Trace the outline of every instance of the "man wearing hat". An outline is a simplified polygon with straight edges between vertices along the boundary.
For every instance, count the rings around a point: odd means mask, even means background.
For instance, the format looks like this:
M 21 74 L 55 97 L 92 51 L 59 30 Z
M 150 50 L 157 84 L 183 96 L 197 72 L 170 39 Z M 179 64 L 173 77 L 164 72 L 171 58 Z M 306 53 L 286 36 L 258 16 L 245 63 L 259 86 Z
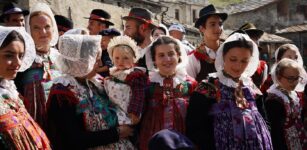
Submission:
M 199 82 L 200 82 L 207 77 L 209 73 L 216 72 L 214 64 L 217 49 L 218 49 L 221 43 L 220 41 L 220 37 L 222 33 L 223 29 L 223 22 L 227 19 L 228 15 L 225 13 L 219 13 L 215 8 L 213 5 L 209 5 L 200 10 L 198 19 L 195 23 L 195 27 L 199 29 L 199 30 L 203 35 L 203 40 L 201 44 L 189 55 L 189 61 L 187 67 L 187 72 L 190 76 L 194 78 Z
M 252 75 L 252 79 L 255 84 L 259 89 L 261 85 L 262 85 L 267 78 L 268 74 L 268 67 L 267 63 L 263 60 L 260 60 L 259 63 L 257 70 L 253 76 Z M 262 36 L 264 33 L 264 31 L 257 29 L 255 25 L 251 23 L 246 23 L 240 27 L 239 30 L 242 30 L 246 32 L 249 36 L 257 45 L 259 50 L 261 50 L 261 48 L 259 46 L 259 40 Z
M 25 26 L 25 21 L 24 16 L 28 15 L 29 13 L 29 11 L 28 10 L 24 10 L 19 7 L 18 7 L 16 3 L 11 2 L 9 3 L 3 7 L 2 14 L 0 17 L 0 22 L 4 22 L 5 26 Z
M 90 35 L 98 35 L 99 32 L 105 29 L 108 29 L 110 25 L 111 26 L 115 24 L 109 21 L 112 16 L 107 12 L 101 9 L 93 9 L 90 15 L 90 17 L 86 17 L 84 18 L 89 19 L 88 26 L 89 27 L 87 27 L 90 33 Z
M 186 32 L 184 26 L 180 24 L 176 23 L 170 26 L 168 30 L 169 30 L 170 36 L 171 36 L 179 40 L 183 45 L 187 53 L 188 54 L 194 50 L 196 48 L 193 45 L 188 42 L 185 38 L 185 34 Z
M 110 28 L 112 29 L 106 29 L 99 32 L 99 36 L 100 35 L 102 36 L 101 43 L 102 54 L 101 55 L 101 63 L 99 64 L 99 68 L 97 68 L 96 72 L 100 74 L 101 76 L 105 77 L 109 76 L 109 67 L 110 69 L 113 65 L 108 53 L 107 50 L 108 45 L 111 39 L 116 36 L 120 36 L 122 34 L 119 31 L 114 28 Z
M 64 16 L 60 15 L 55 15 L 54 17 L 57 24 L 58 32 L 59 32 L 59 36 L 63 35 L 65 32 L 73 28 L 73 24 L 72 20 L 71 20 L 68 18 Z
M 129 13 L 128 16 L 124 16 L 122 19 L 126 21 L 125 24 L 124 34 L 130 37 L 135 40 L 140 48 L 140 58 L 137 63 L 137 65 L 143 67 L 147 68 L 146 65 L 145 54 L 149 51 L 149 47 L 148 47 L 152 42 L 152 38 L 151 33 L 152 29 L 156 28 L 158 26 L 153 22 L 152 18 L 152 14 L 149 10 L 142 8 L 132 8 Z

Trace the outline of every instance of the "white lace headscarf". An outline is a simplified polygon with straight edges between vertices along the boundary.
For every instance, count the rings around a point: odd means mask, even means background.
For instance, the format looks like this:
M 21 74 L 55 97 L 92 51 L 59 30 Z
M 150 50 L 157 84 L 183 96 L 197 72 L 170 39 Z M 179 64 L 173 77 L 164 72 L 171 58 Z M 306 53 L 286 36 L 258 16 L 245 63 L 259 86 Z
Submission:
M 298 48 L 298 47 L 293 44 L 285 44 L 281 46 L 275 51 L 275 63 L 272 65 L 270 73 L 273 81 L 274 81 L 275 84 L 276 80 L 277 82 L 276 75 L 274 75 L 276 71 L 276 67 L 278 63 L 278 62 L 277 58 L 281 48 L 287 46 L 285 47 L 289 47 L 288 51 L 289 50 L 291 50 L 296 52 L 297 58 L 295 61 L 303 68 L 303 60 Z M 295 91 L 301 92 L 304 91 L 305 85 L 307 81 L 307 77 L 302 76 L 303 78 L 304 79 L 300 82 L 298 84 L 295 89 Z M 299 70 L 302 72 L 302 75 L 306 74 L 306 72 L 304 68 L 303 70 Z
M 57 44 L 59 35 L 58 32 L 56 21 L 55 21 L 53 12 L 52 11 L 48 5 L 44 3 L 37 3 L 37 4 L 30 8 L 30 13 L 26 18 L 26 23 L 25 28 L 26 26 L 26 30 L 31 36 L 30 19 L 31 17 L 34 12 L 43 12 L 47 14 L 51 19 L 52 25 L 52 38 L 50 42 L 50 46 L 55 46 Z
M 286 67 L 297 68 L 299 72 L 299 76 L 303 78 L 303 80 L 297 84 L 296 88 L 293 90 L 300 92 L 302 92 L 304 90 L 304 86 L 306 85 L 307 74 L 302 65 L 297 61 L 288 58 L 284 58 L 278 62 L 275 67 L 274 70 L 271 75 L 272 75 L 272 79 L 275 87 L 279 86 L 280 83 L 277 77 L 281 73 L 280 70 L 286 68 Z
M 25 43 L 25 48 L 24 55 L 21 60 L 21 65 L 18 71 L 21 72 L 22 72 L 29 68 L 32 64 L 34 60 L 36 55 L 35 46 L 34 42 L 30 35 L 27 33 L 23 27 L 0 27 L 0 48 L 3 43 L 3 42 L 6 38 L 12 31 L 16 31 L 17 32 L 22 36 Z
M 185 72 L 185 69 L 188 63 L 188 57 L 186 52 L 184 46 L 179 40 L 172 37 L 170 36 L 165 35 L 161 36 L 155 40 L 149 48 L 149 49 L 146 55 L 146 64 L 149 71 L 152 71 L 157 72 L 158 70 L 154 65 L 154 63 L 152 59 L 152 55 L 151 50 L 150 50 L 153 44 L 158 40 L 164 37 L 168 37 L 174 40 L 175 40 L 175 41 L 179 47 L 180 55 L 181 62 L 176 66 L 176 73 L 177 71 L 184 72 Z
M 64 35 L 72 34 L 76 34 L 89 35 L 89 33 L 88 29 L 82 28 L 73 28 L 75 29 L 71 29 L 65 32 Z
M 100 40 L 101 42 L 101 36 L 97 35 L 80 35 L 74 34 L 76 35 L 63 35 L 60 37 L 59 44 L 59 52 L 60 54 L 55 62 L 59 69 L 62 73 L 70 75 L 74 77 L 83 77 L 87 75 L 92 71 L 97 59 L 101 53 Z
M 252 50 L 252 54 L 249 60 L 249 62 L 246 68 L 239 79 L 242 80 L 244 85 L 253 85 L 253 84 L 250 78 L 255 72 L 257 69 L 259 62 L 259 51 L 257 46 L 250 37 L 246 34 L 238 33 L 234 33 L 226 39 L 224 43 L 218 48 L 215 61 L 215 67 L 217 71 L 216 75 L 220 78 L 220 81 L 224 84 L 231 87 L 236 87 L 239 85 L 231 79 L 228 78 L 223 75 L 224 65 L 224 56 L 223 58 L 224 45 L 229 42 L 238 41 L 236 40 L 244 39 L 249 42 L 251 42 L 253 46 Z M 213 74 L 209 74 L 209 76 L 214 76 Z

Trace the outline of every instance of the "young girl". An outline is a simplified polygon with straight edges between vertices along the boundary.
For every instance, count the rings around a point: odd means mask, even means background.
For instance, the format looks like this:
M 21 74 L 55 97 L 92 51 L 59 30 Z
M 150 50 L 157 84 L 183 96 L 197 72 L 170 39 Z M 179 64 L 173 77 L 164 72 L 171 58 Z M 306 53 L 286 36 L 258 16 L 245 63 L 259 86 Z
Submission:
M 306 74 L 303 67 L 297 62 L 287 58 L 283 58 L 277 65 L 273 72 L 272 76 L 274 83 L 267 91 L 269 96 L 266 98 L 265 105 L 268 121 L 271 127 L 271 132 L 273 145 L 274 149 L 282 150 L 283 149 L 298 150 L 307 149 L 307 141 L 306 132 L 304 129 L 303 122 L 301 117 L 305 117 L 302 114 L 302 102 L 299 98 L 295 90 L 298 83 L 304 78 L 306 79 Z
M 101 82 L 95 77 L 101 53 L 100 44 L 101 36 L 79 35 L 64 35 L 60 37 L 59 50 L 60 54 L 56 62 L 60 70 L 67 75 L 65 75 L 55 79 L 49 97 L 47 104 L 48 114 L 48 130 L 49 136 L 55 149 L 93 149 L 97 150 L 112 149 L 133 149 L 132 144 L 127 140 L 125 138 L 132 134 L 132 129 L 127 126 L 121 126 L 117 127 L 117 118 L 114 106 L 107 97 Z
M 187 136 L 201 149 L 213 149 L 226 150 L 233 149 L 252 149 L 271 150 L 272 147 L 270 134 L 264 120 L 258 111 L 255 100 L 255 95 L 260 92 L 255 86 L 250 77 L 253 75 L 257 68 L 259 60 L 259 54 L 257 46 L 246 34 L 234 33 L 224 42 L 218 50 L 215 65 L 217 72 L 216 74 L 211 74 L 209 79 L 201 82 L 193 93 L 190 99 L 190 104 L 187 113 L 186 123 L 187 127 Z
M 152 73 L 151 71 L 149 77 L 150 81 L 149 92 L 148 98 L 146 98 L 146 104 L 145 113 L 142 119 L 140 135 L 140 150 L 148 150 L 148 142 L 151 137 L 157 132 L 163 129 L 173 129 L 184 134 L 185 132 L 185 119 L 189 96 L 195 88 L 197 83 L 194 79 L 187 75 L 185 71 L 185 66 L 186 58 L 182 57 L 185 53 L 185 50 L 179 46 L 179 42 L 173 38 L 169 36 L 161 36 L 153 43 L 150 49 L 150 55 L 156 69 Z
M 0 150 L 38 150 L 40 149 L 47 150 L 51 149 L 49 144 L 49 140 L 39 126 L 33 119 L 26 110 L 21 97 L 17 91 L 14 82 L 11 80 L 15 78 L 18 71 L 23 71 L 30 67 L 34 60 L 35 56 L 35 46 L 33 41 L 31 37 L 25 32 L 24 28 L 16 28 L 0 27 L 0 97 Z
M 134 65 L 138 58 L 139 53 L 138 48 L 135 42 L 130 37 L 126 36 L 119 36 L 113 38 L 110 42 L 108 46 L 108 52 L 113 63 L 114 67 L 110 68 L 110 77 L 105 79 L 104 84 L 106 90 L 109 97 L 118 107 L 117 111 L 118 119 L 118 123 L 121 125 L 126 124 L 130 125 L 134 125 L 138 124 L 143 111 L 143 107 L 145 98 L 145 90 L 147 86 L 148 80 L 146 73 L 146 68 L 136 67 Z

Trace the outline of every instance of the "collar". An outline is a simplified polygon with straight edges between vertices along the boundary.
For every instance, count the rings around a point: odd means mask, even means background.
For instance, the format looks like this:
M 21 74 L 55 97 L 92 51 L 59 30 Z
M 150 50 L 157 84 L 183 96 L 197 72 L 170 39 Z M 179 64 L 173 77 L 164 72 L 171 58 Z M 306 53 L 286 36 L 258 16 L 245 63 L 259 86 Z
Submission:
M 172 76 L 173 80 L 173 88 L 177 88 L 175 87 L 180 84 L 186 80 L 187 74 L 185 70 L 183 69 L 177 69 L 175 74 Z M 149 74 L 150 83 L 151 82 L 157 83 L 161 86 L 163 86 L 163 82 L 166 77 L 162 77 L 158 71 L 151 71 Z

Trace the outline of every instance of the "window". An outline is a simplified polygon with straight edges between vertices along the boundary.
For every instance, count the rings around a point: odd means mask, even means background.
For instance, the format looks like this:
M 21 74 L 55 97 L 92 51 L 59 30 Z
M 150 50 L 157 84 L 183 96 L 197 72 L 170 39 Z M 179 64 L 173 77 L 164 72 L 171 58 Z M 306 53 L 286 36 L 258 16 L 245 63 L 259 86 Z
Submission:
M 195 22 L 197 17 L 196 14 L 196 10 L 194 8 L 192 11 L 193 18 L 193 22 Z
M 179 12 L 180 14 L 179 9 L 175 9 L 175 20 L 176 18 L 179 22 L 180 21 L 179 16 Z

